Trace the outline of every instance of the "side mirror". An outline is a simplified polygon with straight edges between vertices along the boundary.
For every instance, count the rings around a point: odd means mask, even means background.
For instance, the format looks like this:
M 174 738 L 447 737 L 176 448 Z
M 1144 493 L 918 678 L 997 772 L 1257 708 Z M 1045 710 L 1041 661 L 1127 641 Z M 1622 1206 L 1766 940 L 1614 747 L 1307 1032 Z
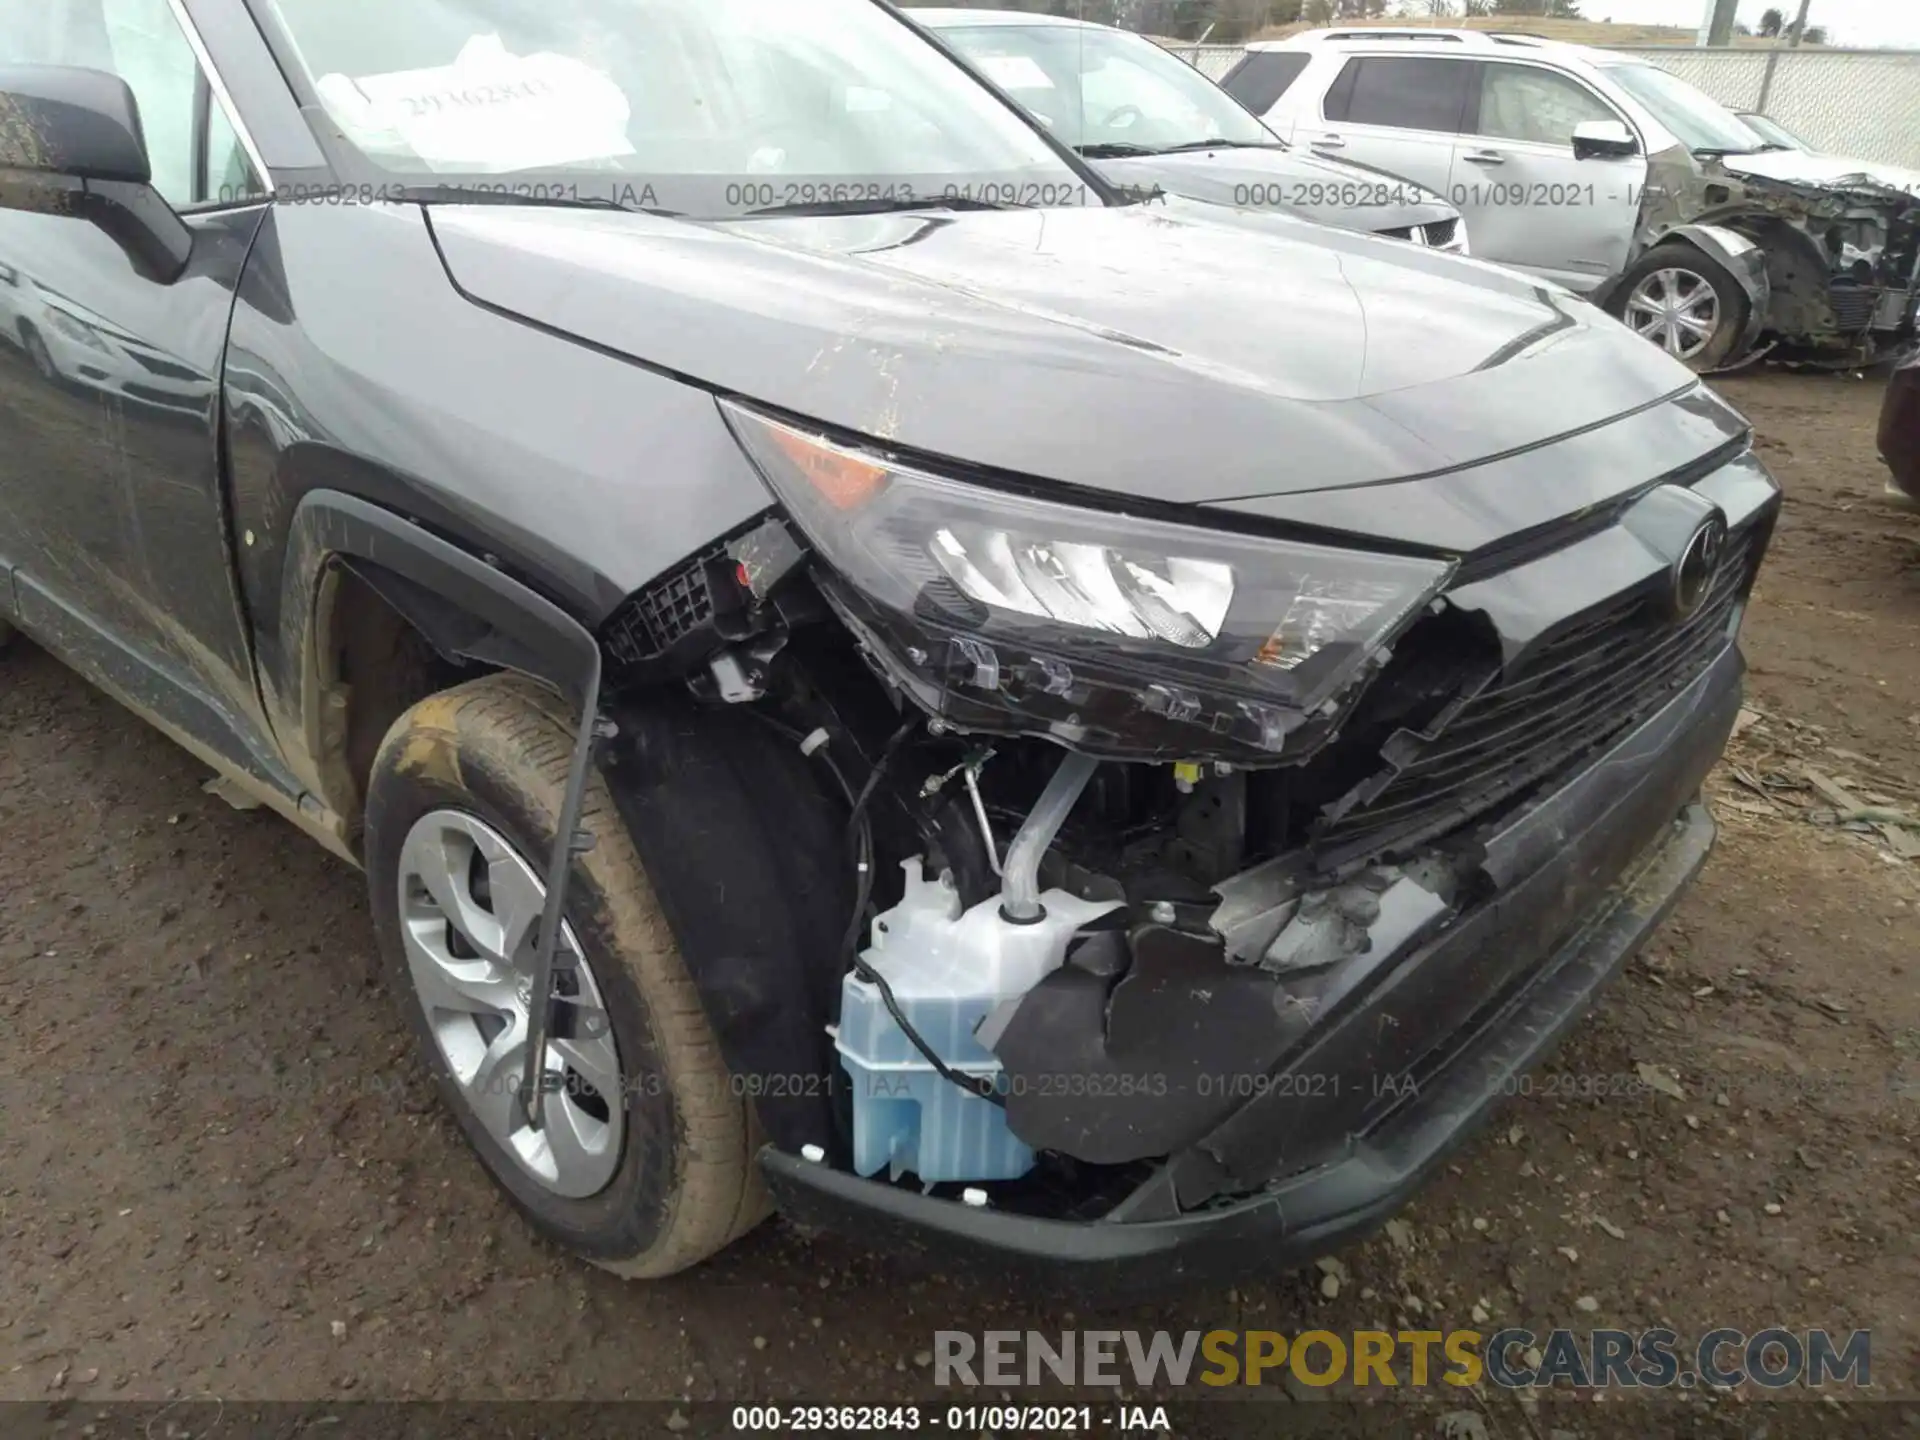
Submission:
M 1600 158 L 1627 158 L 1639 153 L 1638 141 L 1624 122 L 1617 120 L 1582 121 L 1575 128 L 1573 134 L 1573 152 L 1577 160 Z
M 74 217 L 93 223 L 121 245 L 140 274 L 161 284 L 171 284 L 185 272 L 192 246 L 192 232 L 151 185 L 151 171 L 136 99 L 124 79 L 102 71 L 63 66 L 0 66 L 0 209 Z

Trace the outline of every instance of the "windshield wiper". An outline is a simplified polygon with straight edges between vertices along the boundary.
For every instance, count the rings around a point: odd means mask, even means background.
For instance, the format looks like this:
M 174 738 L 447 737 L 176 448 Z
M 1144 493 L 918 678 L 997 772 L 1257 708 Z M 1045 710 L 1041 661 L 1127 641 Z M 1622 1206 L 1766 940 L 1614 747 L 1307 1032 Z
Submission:
M 1215 139 L 1190 141 L 1166 146 L 1147 146 L 1129 142 L 1101 142 L 1073 147 L 1084 159 L 1107 159 L 1167 155 L 1215 149 L 1269 148 L 1284 149 L 1289 148 L 1276 138 L 1270 141 L 1256 141 Z
M 1275 139 L 1260 141 L 1222 139 L 1198 140 L 1161 148 L 1154 153 L 1173 154 L 1212 149 L 1287 149 L 1285 142 Z
M 543 186 L 540 191 L 517 192 L 509 188 L 489 188 L 485 185 L 470 188 L 458 185 L 404 187 L 397 193 L 400 200 L 422 204 L 472 204 L 603 210 L 651 215 L 666 218 L 684 218 L 682 212 L 659 208 L 626 204 L 610 197 L 573 194 Z
M 865 198 L 812 202 L 798 202 L 754 209 L 745 212 L 746 217 L 859 215 L 936 209 L 973 211 L 980 210 L 1008 210 L 1030 208 L 1018 204 L 965 196 L 930 195 L 918 198 L 900 196 L 884 198 Z

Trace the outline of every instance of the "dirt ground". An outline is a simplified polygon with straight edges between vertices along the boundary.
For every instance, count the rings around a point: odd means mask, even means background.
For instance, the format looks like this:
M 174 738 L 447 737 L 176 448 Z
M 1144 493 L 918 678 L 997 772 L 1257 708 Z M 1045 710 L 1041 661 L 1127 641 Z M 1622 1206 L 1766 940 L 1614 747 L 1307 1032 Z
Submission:
M 1920 1378 L 1920 863 L 1894 859 L 1885 840 L 1807 819 L 1830 802 L 1800 784 L 1807 764 L 1867 802 L 1920 808 L 1920 517 L 1886 507 L 1871 439 L 1880 380 L 1767 372 L 1726 382 L 1787 492 L 1786 513 L 1747 625 L 1753 719 L 1713 784 L 1723 839 L 1700 885 L 1539 1079 L 1383 1236 L 1343 1255 L 1335 1287 L 1319 1272 L 1288 1273 L 1139 1308 L 1082 1307 L 989 1283 L 953 1281 L 773 1222 L 694 1274 L 647 1286 L 622 1283 L 537 1243 L 485 1182 L 416 1071 L 393 998 L 365 987 L 370 937 L 361 879 L 266 813 L 239 814 L 202 791 L 202 767 L 29 646 L 0 666 L 0 1085 L 0 1399 L 38 1401 L 349 1398 L 934 1399 L 925 1357 L 935 1328 L 1310 1327 L 1665 1325 L 1692 1337 L 1718 1326 L 1871 1328 L 1875 1385 L 1911 1397 Z M 1646 1065 L 1676 1079 L 1679 1097 L 1613 1081 Z M 1492 1429 L 1547 1440 L 1549 1425 L 1501 1411 Z

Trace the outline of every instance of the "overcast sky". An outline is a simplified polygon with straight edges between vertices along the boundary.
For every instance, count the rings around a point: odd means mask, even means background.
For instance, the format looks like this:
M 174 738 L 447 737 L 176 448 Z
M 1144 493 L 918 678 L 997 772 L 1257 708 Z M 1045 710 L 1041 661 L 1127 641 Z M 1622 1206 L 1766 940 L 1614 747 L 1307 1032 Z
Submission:
M 1894 46 L 1920 49 L 1920 0 L 1812 0 L 1808 24 L 1826 26 L 1833 45 Z M 1707 9 L 1707 0 L 1582 0 L 1582 14 L 1591 19 L 1698 26 Z M 1741 0 L 1738 19 L 1752 26 L 1771 5 L 1781 9 L 1790 23 L 1797 10 L 1798 0 Z

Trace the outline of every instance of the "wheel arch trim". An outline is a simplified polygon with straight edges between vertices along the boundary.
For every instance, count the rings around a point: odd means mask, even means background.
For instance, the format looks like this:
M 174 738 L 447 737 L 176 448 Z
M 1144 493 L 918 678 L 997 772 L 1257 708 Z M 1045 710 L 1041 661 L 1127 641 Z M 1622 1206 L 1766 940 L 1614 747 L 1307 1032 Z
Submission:
M 336 817 L 352 817 L 358 810 L 356 787 L 342 760 L 346 700 L 324 671 L 330 608 L 342 568 L 352 571 L 449 659 L 513 670 L 550 686 L 580 708 L 597 679 L 601 653 L 595 635 L 561 606 L 491 563 L 397 512 L 344 492 L 317 489 L 303 496 L 288 527 L 279 616 L 281 653 L 298 676 L 295 715 L 279 715 L 288 762 L 322 805 Z

